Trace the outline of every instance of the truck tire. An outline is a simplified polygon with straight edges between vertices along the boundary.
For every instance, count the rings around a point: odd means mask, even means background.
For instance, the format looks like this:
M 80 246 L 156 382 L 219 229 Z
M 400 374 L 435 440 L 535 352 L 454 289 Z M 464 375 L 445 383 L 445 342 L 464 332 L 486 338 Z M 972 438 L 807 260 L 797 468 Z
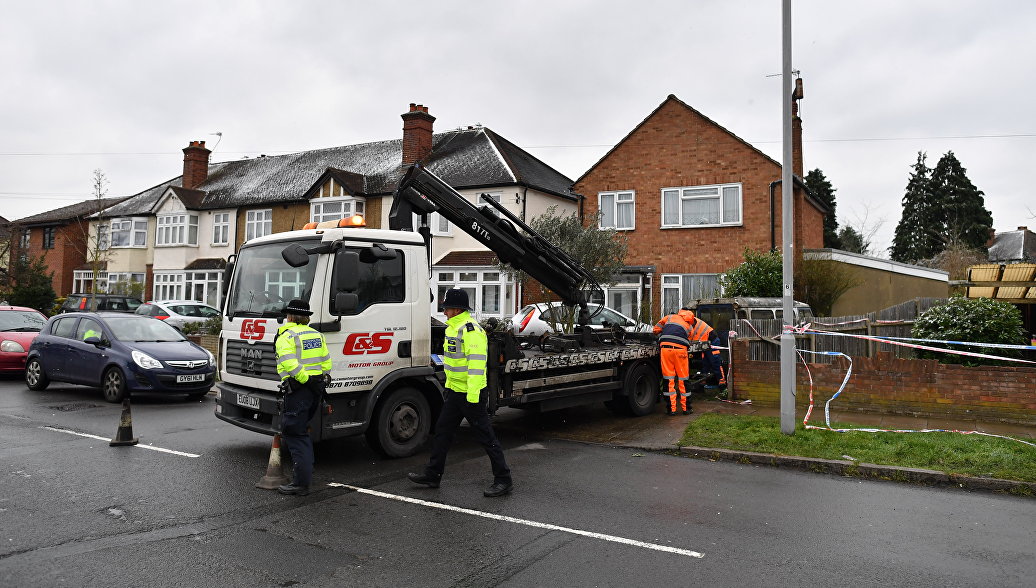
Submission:
M 623 381 L 623 391 L 625 395 L 627 413 L 635 416 L 642 416 L 653 413 L 659 392 L 659 377 L 646 363 L 640 363 L 628 370 Z
M 432 411 L 426 398 L 416 389 L 409 387 L 402 387 L 391 391 L 380 400 L 367 433 L 368 442 L 377 450 L 386 456 L 392 458 L 407 457 L 415 454 L 427 440 L 431 429 Z

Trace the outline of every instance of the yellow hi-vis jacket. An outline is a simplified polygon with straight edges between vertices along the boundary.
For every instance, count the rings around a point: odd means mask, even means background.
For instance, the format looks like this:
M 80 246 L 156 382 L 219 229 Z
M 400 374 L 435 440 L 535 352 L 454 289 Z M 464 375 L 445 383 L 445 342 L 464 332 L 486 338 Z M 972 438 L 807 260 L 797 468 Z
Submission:
M 318 376 L 330 371 L 332 364 L 329 352 L 322 335 L 307 325 L 288 322 L 279 328 L 275 341 L 275 347 L 277 355 L 277 370 L 281 380 L 293 377 L 300 383 L 305 384 L 311 376 Z
M 481 390 L 487 385 L 486 370 L 488 347 L 487 334 L 466 310 L 446 321 L 443 364 L 446 376 L 446 388 L 459 393 L 465 393 L 467 401 L 471 403 L 478 403 Z

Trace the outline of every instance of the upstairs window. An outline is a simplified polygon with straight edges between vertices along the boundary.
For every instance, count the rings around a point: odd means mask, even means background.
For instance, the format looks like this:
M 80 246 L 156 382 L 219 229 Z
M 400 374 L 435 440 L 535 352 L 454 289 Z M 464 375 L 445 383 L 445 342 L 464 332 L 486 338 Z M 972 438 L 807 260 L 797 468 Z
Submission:
M 112 248 L 141 247 L 146 247 L 147 227 L 148 223 L 146 218 L 134 217 L 136 218 L 120 218 L 112 219 L 110 227 L 110 245 Z
M 230 212 L 223 213 L 217 213 L 213 215 L 213 224 L 212 245 L 229 245 Z
M 250 210 L 246 212 L 246 223 L 245 237 L 246 241 L 256 238 L 272 234 L 272 209 L 265 209 L 263 210 Z
M 108 250 L 110 245 L 110 228 L 108 224 L 99 224 L 97 227 L 96 241 L 97 249 L 101 251 Z M 82 292 L 82 290 L 74 290 L 77 292 Z
M 163 214 L 157 217 L 156 246 L 175 246 L 198 245 L 198 215 L 184 213 Z
M 741 209 L 742 205 L 742 184 L 723 184 L 719 185 L 673 188 L 662 189 L 662 227 L 701 227 L 731 225 L 740 225 L 742 221 Z
M 31 233 L 30 229 L 24 229 L 21 234 L 20 237 L 19 247 L 23 252 L 29 248 L 30 244 L 30 237 Z
M 43 249 L 53 249 L 55 244 L 55 235 L 56 229 L 53 227 L 48 227 L 43 229 Z
M 364 200 L 351 197 L 340 198 L 339 196 L 334 198 L 319 198 L 311 201 L 311 222 L 318 222 L 339 220 L 344 218 L 348 218 L 356 214 L 363 215 L 365 212 L 365 204 Z
M 633 191 L 624 191 L 622 192 L 603 192 L 599 194 L 599 208 L 600 212 L 599 227 L 603 229 L 630 230 L 635 229 L 635 199 Z

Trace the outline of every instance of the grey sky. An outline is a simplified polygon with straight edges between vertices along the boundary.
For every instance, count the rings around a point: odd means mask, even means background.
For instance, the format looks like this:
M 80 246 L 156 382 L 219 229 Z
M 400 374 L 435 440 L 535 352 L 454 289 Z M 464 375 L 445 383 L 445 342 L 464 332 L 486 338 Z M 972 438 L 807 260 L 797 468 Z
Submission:
M 0 61 L 5 91 L 0 94 L 0 215 L 12 220 L 89 198 L 93 168 L 108 175 L 108 196 L 130 195 L 181 173 L 183 148 L 192 139 L 216 146 L 213 162 L 401 137 L 401 115 L 412 101 L 428 106 L 439 131 L 477 123 L 485 124 L 575 180 L 671 93 L 780 161 L 780 0 L 492 1 L 95 2 L 0 2 Z M 1036 225 L 1031 169 L 1036 145 L 1036 115 L 1033 110 L 1036 4 L 1025 0 L 868 1 L 793 0 L 793 63 L 804 79 L 803 121 L 805 170 L 821 168 L 837 190 L 838 221 L 877 230 L 873 243 L 883 256 L 900 215 L 900 202 L 917 150 L 928 151 L 930 166 L 952 149 L 984 195 L 998 231 Z

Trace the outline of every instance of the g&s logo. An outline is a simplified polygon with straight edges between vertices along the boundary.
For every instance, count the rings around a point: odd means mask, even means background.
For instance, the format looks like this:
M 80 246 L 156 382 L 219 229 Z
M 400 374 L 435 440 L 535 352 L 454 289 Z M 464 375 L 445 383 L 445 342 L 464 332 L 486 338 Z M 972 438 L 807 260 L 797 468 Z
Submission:
M 345 341 L 342 353 L 346 355 L 373 354 L 382 354 L 387 352 L 391 349 L 393 333 L 389 332 L 380 332 L 376 333 L 353 333 L 348 336 Z
M 257 340 L 262 339 L 265 333 L 265 321 L 260 319 L 245 319 L 242 323 L 240 334 L 240 338 L 247 340 Z

